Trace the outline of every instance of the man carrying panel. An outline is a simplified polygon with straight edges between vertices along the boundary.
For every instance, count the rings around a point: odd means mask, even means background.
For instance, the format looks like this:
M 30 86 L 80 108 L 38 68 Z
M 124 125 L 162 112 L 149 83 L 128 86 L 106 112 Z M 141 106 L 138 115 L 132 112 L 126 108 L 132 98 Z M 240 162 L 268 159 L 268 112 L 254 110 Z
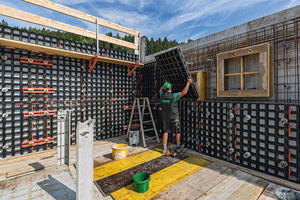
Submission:
M 164 155 L 167 151 L 167 147 L 168 133 L 176 133 L 177 152 L 181 152 L 184 148 L 184 143 L 182 146 L 180 143 L 180 124 L 178 106 L 178 100 L 184 96 L 188 92 L 190 84 L 193 81 L 189 78 L 187 78 L 187 82 L 186 85 L 182 91 L 177 93 L 172 93 L 172 91 L 173 85 L 169 82 L 165 82 L 161 88 L 159 92 L 160 94 L 162 110 L 162 116 L 164 124 L 163 145 L 163 153 Z

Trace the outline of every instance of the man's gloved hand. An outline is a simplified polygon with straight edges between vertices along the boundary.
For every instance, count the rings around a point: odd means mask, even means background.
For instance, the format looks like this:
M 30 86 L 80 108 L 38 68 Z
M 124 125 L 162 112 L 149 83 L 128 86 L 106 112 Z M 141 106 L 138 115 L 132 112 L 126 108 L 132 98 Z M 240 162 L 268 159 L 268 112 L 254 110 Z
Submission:
M 188 77 L 187 80 L 188 83 L 192 83 L 192 79 Z

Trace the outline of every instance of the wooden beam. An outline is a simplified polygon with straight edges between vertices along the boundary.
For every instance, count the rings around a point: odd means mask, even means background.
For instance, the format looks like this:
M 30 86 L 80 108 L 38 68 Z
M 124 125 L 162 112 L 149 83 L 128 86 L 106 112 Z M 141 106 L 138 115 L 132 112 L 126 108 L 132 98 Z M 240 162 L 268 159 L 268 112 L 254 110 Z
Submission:
M 23 0 L 23 1 L 39 6 L 64 14 L 80 19 L 93 23 L 96 23 L 96 17 L 82 12 L 56 3 L 46 0 Z M 98 18 L 98 24 L 105 27 L 112 29 L 131 35 L 138 37 L 139 36 L 139 32 L 125 27 L 108 21 Z
M 1 15 L 13 18 L 32 23 L 51 28 L 71 33 L 91 38 L 96 39 L 96 33 L 91 31 L 90 31 L 70 25 L 53 20 L 36 15 L 25 12 L 15 9 L 6 6 L 0 5 L 0 15 Z M 115 38 L 100 34 L 98 34 L 98 36 L 99 40 L 110 43 L 126 47 L 132 49 L 138 49 L 138 45 L 121 40 Z
M 223 76 L 234 76 L 244 74 L 242 75 L 255 74 L 259 74 L 259 71 L 254 71 L 256 72 L 248 72 L 238 73 L 226 74 Z
M 241 90 L 245 90 L 245 78 L 244 74 L 243 74 L 245 70 L 245 66 L 244 57 L 241 57 Z
M 88 60 L 95 57 L 95 55 L 84 53 L 67 50 L 51 47 L 34 44 L 30 43 L 13 40 L 10 39 L 0 38 L 0 45 L 7 46 L 9 46 L 17 48 L 30 50 L 42 52 L 47 53 L 52 53 L 56 55 L 71 57 L 83 59 Z M 99 57 L 98 61 L 102 62 L 115 64 L 128 66 L 131 65 L 136 64 L 135 62 L 122 60 L 112 58 L 104 57 Z M 143 65 L 145 64 L 141 64 L 139 65 Z

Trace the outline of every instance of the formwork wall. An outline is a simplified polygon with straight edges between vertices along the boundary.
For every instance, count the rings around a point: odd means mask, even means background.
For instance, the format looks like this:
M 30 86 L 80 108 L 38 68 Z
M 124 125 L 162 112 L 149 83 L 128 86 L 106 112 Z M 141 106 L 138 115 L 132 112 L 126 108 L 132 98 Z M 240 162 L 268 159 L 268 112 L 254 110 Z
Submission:
M 96 119 L 94 130 L 94 140 L 99 140 L 107 138 L 119 136 L 125 134 L 124 126 L 128 125 L 129 119 L 130 111 L 124 110 L 124 106 L 132 105 L 132 99 L 136 96 L 131 92 L 135 89 L 136 76 L 128 76 L 126 66 L 98 62 L 90 74 L 89 69 L 88 60 L 78 59 L 36 52 L 4 46 L 0 46 L 0 142 L 0 157 L 2 158 L 55 148 L 57 144 L 56 138 L 57 134 L 57 111 L 61 109 L 66 110 L 72 109 L 72 133 L 71 144 L 75 144 L 75 134 L 78 121 L 83 121 L 87 119 Z M 1 37 L 16 40 L 80 52 L 96 54 L 96 47 L 94 46 L 18 29 L 10 27 L 0 26 Z M 100 48 L 100 55 L 124 60 L 137 61 L 138 55 L 131 54 L 110 49 Z M 54 66 L 40 65 L 20 62 L 21 57 L 52 61 Z M 24 93 L 23 88 L 48 88 L 56 89 L 54 93 L 48 94 Z M 25 117 L 23 113 L 33 111 L 48 111 L 55 111 L 55 115 Z M 24 147 L 24 142 L 29 141 L 36 141 L 48 138 L 54 138 L 54 142 L 51 142 L 33 146 Z M 4 118 L 3 114 L 8 114 Z
M 300 149 L 299 136 L 299 108 L 300 93 L 299 86 L 299 27 L 300 19 L 296 18 L 231 37 L 209 44 L 184 51 L 186 61 L 193 64 L 189 66 L 190 71 L 202 70 L 207 73 L 207 101 L 198 101 L 187 99 L 179 101 L 179 105 L 182 135 L 182 142 L 189 148 L 222 160 L 295 182 L 300 183 L 299 164 Z M 269 98 L 217 98 L 216 94 L 217 80 L 216 72 L 217 64 L 217 54 L 219 53 L 259 44 L 269 42 L 272 47 L 273 95 Z M 141 70 L 142 77 L 141 84 L 143 97 L 148 97 L 152 103 L 153 113 L 155 113 L 157 127 L 160 133 L 163 133 L 160 103 L 158 92 L 164 81 L 158 65 L 153 61 L 146 64 Z M 169 142 L 175 143 L 175 134 L 169 134 Z

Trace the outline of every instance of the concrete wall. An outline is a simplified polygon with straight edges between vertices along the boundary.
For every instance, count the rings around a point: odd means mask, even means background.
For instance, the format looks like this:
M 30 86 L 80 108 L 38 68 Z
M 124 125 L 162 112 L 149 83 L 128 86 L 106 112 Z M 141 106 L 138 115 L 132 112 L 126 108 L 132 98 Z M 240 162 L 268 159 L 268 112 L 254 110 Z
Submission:
M 296 6 L 267 16 L 262 18 L 257 19 L 240 25 L 215 33 L 196 40 L 190 42 L 182 45 L 179 45 L 182 50 L 183 51 L 196 47 L 202 46 L 206 44 L 212 43 L 216 41 L 220 40 L 233 36 L 258 29 L 266 26 L 281 22 L 287 20 L 295 18 L 300 16 L 300 6 Z M 150 62 L 155 60 L 155 55 L 161 54 L 162 52 L 170 50 L 168 49 L 145 57 L 145 63 Z
M 300 103 L 300 72 L 299 65 L 300 61 L 299 57 L 300 47 L 299 49 L 300 40 L 296 38 L 299 37 L 300 27 L 294 19 L 300 18 L 300 6 L 297 6 L 244 24 L 243 24 L 199 39 L 179 46 L 184 53 L 187 62 L 193 63 L 189 66 L 190 71 L 201 70 L 207 73 L 207 100 L 246 101 L 254 102 L 257 101 L 280 102 L 290 103 L 293 102 Z M 216 54 L 222 52 L 263 43 L 268 41 L 272 49 L 272 54 L 273 58 L 272 66 L 273 92 L 272 97 L 268 98 L 216 98 L 217 79 L 216 72 L 217 67 Z M 247 75 L 245 78 L 245 90 L 258 88 L 259 75 Z M 249 57 L 246 63 L 246 71 L 250 70 L 257 71 L 257 59 Z M 228 89 L 236 90 L 241 87 L 239 78 L 231 77 Z M 155 56 L 169 50 L 178 47 L 174 47 L 145 57 L 145 63 L 149 63 L 155 61 Z M 289 45 L 289 48 L 284 47 L 283 41 Z M 229 49 L 224 48 L 224 44 L 229 44 Z M 231 44 L 240 42 L 238 47 Z M 231 63 L 231 68 L 238 64 Z M 207 61 L 207 58 L 212 59 L 212 61 Z M 222 47 L 219 51 L 219 45 Z M 284 26 L 284 20 L 286 23 Z M 275 25 L 273 30 L 273 25 Z

